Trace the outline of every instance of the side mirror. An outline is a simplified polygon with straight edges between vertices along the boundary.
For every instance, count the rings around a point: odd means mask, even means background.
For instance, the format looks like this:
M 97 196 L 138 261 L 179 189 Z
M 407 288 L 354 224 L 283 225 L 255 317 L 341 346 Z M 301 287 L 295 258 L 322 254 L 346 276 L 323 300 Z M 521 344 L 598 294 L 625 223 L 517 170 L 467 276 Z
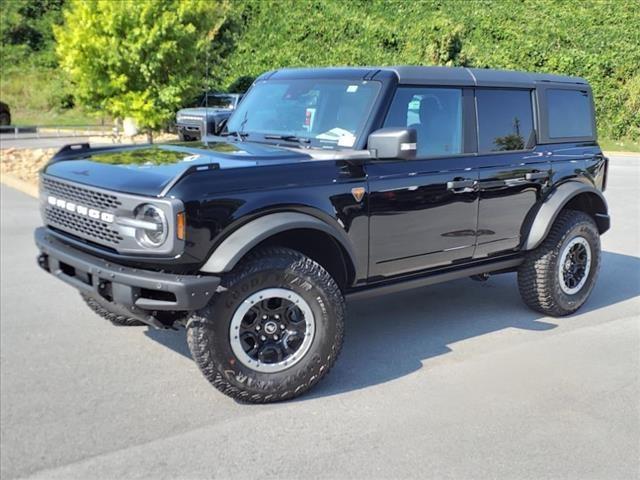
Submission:
M 368 138 L 368 149 L 371 151 L 374 158 L 385 159 L 401 159 L 408 160 L 416 157 L 417 131 L 412 128 L 383 128 L 371 133 Z
M 222 133 L 226 126 L 229 117 L 226 117 L 219 121 L 217 125 L 216 124 L 214 130 L 212 133 L 215 135 L 219 135 Z

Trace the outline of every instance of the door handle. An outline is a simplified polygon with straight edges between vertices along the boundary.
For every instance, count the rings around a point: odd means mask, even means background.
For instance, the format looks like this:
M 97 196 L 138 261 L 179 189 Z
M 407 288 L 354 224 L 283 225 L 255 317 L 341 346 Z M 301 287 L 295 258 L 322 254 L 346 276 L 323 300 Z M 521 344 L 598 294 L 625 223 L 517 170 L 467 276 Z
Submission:
M 533 173 L 529 173 L 525 174 L 525 179 L 529 181 L 534 180 L 542 179 L 546 179 L 550 177 L 548 172 L 531 172 Z
M 477 184 L 476 180 L 456 180 L 452 181 L 447 181 L 447 189 L 455 193 L 466 193 L 474 191 Z

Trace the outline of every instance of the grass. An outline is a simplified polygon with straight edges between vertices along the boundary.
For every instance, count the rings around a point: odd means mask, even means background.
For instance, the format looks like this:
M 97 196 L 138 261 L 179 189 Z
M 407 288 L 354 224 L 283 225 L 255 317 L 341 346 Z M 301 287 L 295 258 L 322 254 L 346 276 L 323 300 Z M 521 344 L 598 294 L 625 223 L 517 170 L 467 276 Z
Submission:
M 73 126 L 106 124 L 111 122 L 110 118 L 92 115 L 80 108 L 61 108 L 67 92 L 72 88 L 61 72 L 56 69 L 48 69 L 29 67 L 22 69 L 6 71 L 2 72 L 0 84 L 0 99 L 9 105 L 12 117 L 12 124 L 19 126 Z
M 12 124 L 18 126 L 73 126 L 106 125 L 111 124 L 111 120 L 106 117 L 97 117 L 84 111 L 79 108 L 57 111 L 53 110 L 47 111 L 43 111 L 24 109 L 17 109 L 11 108 L 12 118 Z
M 599 145 L 601 146 L 602 150 L 612 152 L 616 151 L 621 152 L 635 152 L 640 153 L 640 143 L 629 140 L 613 140 L 604 138 L 598 140 Z

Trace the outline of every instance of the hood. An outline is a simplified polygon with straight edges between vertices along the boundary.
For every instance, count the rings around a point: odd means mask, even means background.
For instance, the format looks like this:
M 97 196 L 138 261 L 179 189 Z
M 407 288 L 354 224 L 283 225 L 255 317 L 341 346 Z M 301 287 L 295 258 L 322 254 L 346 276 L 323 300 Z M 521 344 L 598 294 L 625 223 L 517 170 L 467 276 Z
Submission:
M 202 107 L 197 108 L 190 108 L 182 109 L 178 111 L 177 115 L 186 115 L 199 116 L 203 117 L 208 115 L 225 114 L 230 114 L 234 109 L 228 109 L 209 107 L 208 108 Z
M 43 173 L 71 181 L 110 190 L 146 196 L 160 196 L 166 187 L 192 167 L 224 169 L 237 168 L 246 168 L 311 160 L 310 156 L 303 153 L 268 145 L 246 142 L 231 143 L 221 142 L 205 144 L 191 142 L 187 144 L 170 144 L 118 147 L 93 148 L 85 147 L 74 151 L 67 147 L 63 148 L 44 169 Z

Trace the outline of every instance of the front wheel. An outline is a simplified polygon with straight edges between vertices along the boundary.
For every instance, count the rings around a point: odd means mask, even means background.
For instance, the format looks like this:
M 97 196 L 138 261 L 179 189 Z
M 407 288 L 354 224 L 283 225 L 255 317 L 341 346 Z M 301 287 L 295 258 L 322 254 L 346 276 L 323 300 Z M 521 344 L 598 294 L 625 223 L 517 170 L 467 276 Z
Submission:
M 89 307 L 93 311 L 101 317 L 106 319 L 116 326 L 144 326 L 146 324 L 134 318 L 124 316 L 118 313 L 113 309 L 109 308 L 109 302 L 105 300 L 102 304 L 90 296 L 82 293 L 81 296 L 84 301 Z
M 601 252 L 599 232 L 592 218 L 584 212 L 569 210 L 564 210 L 559 214 L 552 227 L 548 236 L 540 246 L 528 254 L 518 272 L 518 285 L 523 300 L 530 308 L 551 316 L 564 316 L 573 313 L 583 305 L 593 289 L 600 263 Z
M 189 347 L 198 366 L 206 378 L 218 389 L 229 396 L 245 402 L 264 403 L 294 398 L 311 388 L 329 371 L 340 352 L 343 340 L 345 306 L 343 297 L 333 278 L 316 262 L 296 251 L 283 248 L 265 248 L 255 252 L 241 262 L 223 282 L 225 290 L 214 297 L 209 305 L 191 317 L 187 325 L 187 336 Z

